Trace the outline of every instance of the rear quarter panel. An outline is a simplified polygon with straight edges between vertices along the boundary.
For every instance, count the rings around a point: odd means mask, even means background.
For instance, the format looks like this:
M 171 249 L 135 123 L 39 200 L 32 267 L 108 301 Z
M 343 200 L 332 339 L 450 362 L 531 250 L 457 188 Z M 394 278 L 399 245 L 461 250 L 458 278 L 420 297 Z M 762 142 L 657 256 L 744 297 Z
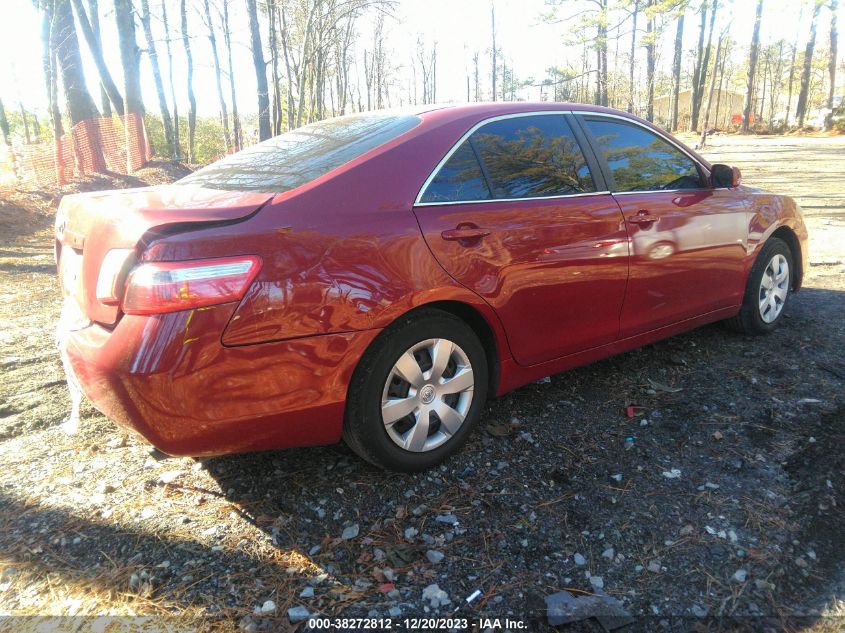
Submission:
M 500 353 L 509 353 L 496 313 L 479 297 L 453 280 L 435 260 L 424 240 L 411 207 L 421 184 L 468 122 L 446 124 L 424 134 L 419 132 L 382 147 L 362 160 L 357 160 L 296 190 L 279 195 L 258 214 L 239 224 L 173 235 L 153 244 L 144 257 L 149 260 L 189 259 L 227 255 L 258 254 L 263 260 L 262 270 L 229 321 L 222 339 L 226 346 L 239 346 L 316 335 L 384 328 L 405 312 L 423 304 L 447 300 L 470 304 L 483 315 L 492 328 Z

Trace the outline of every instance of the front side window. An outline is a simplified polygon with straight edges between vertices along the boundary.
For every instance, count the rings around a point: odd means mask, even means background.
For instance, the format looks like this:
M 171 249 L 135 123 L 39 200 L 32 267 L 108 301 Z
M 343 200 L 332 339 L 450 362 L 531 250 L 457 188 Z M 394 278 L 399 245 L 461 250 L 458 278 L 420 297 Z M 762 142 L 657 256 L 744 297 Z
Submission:
M 576 139 L 563 115 L 539 115 L 508 118 L 490 122 L 477 130 L 457 149 L 437 173 L 421 197 L 421 202 L 478 201 L 492 199 L 511 199 L 558 196 L 594 192 L 595 188 L 590 171 Z
M 703 187 L 702 180 L 696 164 L 690 157 L 659 136 L 639 126 L 612 120 L 587 118 L 584 122 L 595 139 L 600 153 L 604 156 L 614 179 L 615 190 L 621 192 L 667 190 L 698 189 Z
M 356 114 L 319 121 L 280 135 L 250 147 L 201 169 L 176 182 L 214 189 L 269 193 L 282 193 L 303 185 L 393 139 L 416 126 L 420 121 L 419 117 L 381 112 Z

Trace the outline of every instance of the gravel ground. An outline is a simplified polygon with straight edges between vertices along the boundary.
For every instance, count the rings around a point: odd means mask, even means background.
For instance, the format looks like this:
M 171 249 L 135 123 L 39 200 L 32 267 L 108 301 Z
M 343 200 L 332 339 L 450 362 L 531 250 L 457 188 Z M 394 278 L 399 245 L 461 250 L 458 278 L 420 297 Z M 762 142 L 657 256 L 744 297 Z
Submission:
M 840 630 L 845 624 L 845 509 L 845 396 L 845 325 L 845 205 L 840 198 L 845 162 L 826 159 L 825 166 L 839 173 L 812 190 L 812 262 L 802 292 L 791 299 L 783 328 L 763 339 L 734 334 L 714 325 L 533 384 L 492 402 L 465 449 L 443 467 L 421 475 L 385 474 L 359 461 L 342 446 L 196 460 L 160 459 L 85 403 L 80 433 L 66 436 L 58 427 L 70 408 L 60 362 L 53 345 L 53 326 L 59 310 L 49 228 L 60 191 L 7 194 L 0 199 L 2 318 L 0 369 L 0 615 L 149 616 L 152 629 L 302 630 L 306 623 L 291 623 L 306 612 L 335 617 L 393 617 L 396 629 L 404 618 L 455 615 L 482 631 L 481 618 L 512 618 L 531 630 L 547 630 L 544 597 L 566 588 L 576 596 L 607 593 L 637 619 L 627 630 Z M 777 189 L 804 195 L 802 177 L 832 145 L 845 151 L 845 138 L 781 140 L 802 143 L 807 170 L 798 168 L 788 152 L 772 152 L 765 165 L 785 178 Z M 745 153 L 777 147 L 778 139 L 713 137 L 709 157 L 739 163 Z M 34 630 L 39 620 L 0 618 L 0 630 Z M 135 177 L 84 182 L 85 189 L 136 185 Z M 174 170 L 161 165 L 138 176 L 145 181 L 167 181 Z M 604 630 L 592 619 L 565 630 Z M 90 621 L 77 618 L 60 622 L 67 631 Z M 757 174 L 745 169 L 746 182 L 753 185 Z M 641 406 L 628 418 L 627 405 Z

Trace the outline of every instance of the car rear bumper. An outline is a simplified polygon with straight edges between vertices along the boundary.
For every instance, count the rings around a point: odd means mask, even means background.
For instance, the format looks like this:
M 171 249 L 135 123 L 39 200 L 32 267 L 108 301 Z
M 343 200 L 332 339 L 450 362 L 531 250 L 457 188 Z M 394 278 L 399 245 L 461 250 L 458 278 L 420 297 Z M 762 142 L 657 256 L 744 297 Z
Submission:
M 209 455 L 334 443 L 340 439 L 348 383 L 359 359 L 379 330 L 317 336 L 241 347 L 225 347 L 219 339 L 234 309 L 234 303 L 209 308 L 152 316 L 125 315 L 112 331 L 96 324 L 68 334 L 65 338 L 68 356 L 81 387 L 96 408 L 119 424 L 137 432 L 157 448 L 171 455 Z

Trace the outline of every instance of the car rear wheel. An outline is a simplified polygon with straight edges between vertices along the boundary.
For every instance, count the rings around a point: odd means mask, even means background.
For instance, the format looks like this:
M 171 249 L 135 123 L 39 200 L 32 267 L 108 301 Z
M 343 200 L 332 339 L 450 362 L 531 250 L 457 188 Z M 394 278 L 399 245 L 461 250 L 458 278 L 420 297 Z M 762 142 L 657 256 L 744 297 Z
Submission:
M 725 322 L 733 329 L 750 334 L 765 334 L 775 329 L 781 321 L 792 283 L 792 254 L 787 244 L 778 238 L 770 238 L 763 246 L 750 272 L 742 307 L 737 315 Z
M 485 351 L 477 336 L 467 324 L 451 314 L 438 310 L 426 309 L 406 317 L 383 332 L 375 341 L 358 366 L 350 384 L 343 435 L 345 442 L 362 458 L 385 469 L 409 472 L 424 470 L 443 461 L 464 443 L 481 413 L 487 395 L 488 369 Z

